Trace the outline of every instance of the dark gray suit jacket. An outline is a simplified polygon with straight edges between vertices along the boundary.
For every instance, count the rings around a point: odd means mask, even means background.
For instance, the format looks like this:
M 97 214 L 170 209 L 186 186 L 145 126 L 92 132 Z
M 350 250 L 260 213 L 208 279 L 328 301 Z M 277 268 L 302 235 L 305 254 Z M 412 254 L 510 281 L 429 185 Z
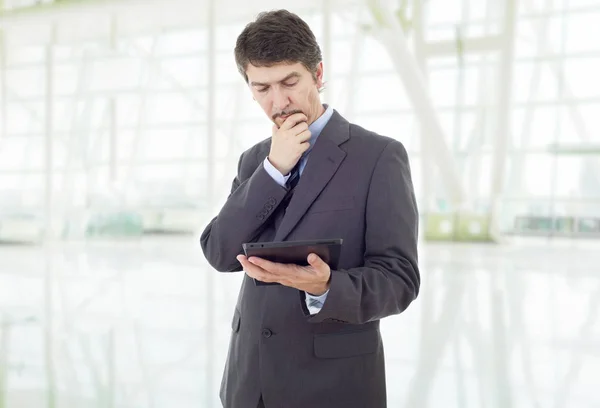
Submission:
M 206 228 L 201 237 L 201 245 L 207 259 L 216 270 L 223 272 L 241 271 L 241 266 L 234 257 L 243 252 L 241 243 L 307 239 L 344 238 L 340 264 L 332 273 L 330 290 L 323 308 L 317 315 L 309 316 L 302 291 L 283 286 L 256 286 L 248 276 L 244 277 L 232 323 L 232 334 L 220 395 L 225 408 L 255 408 L 261 394 L 268 408 L 377 408 L 386 406 L 384 355 L 379 326 L 379 319 L 404 311 L 419 293 L 420 279 L 417 263 L 417 234 L 418 216 L 406 150 L 400 142 L 368 131 L 345 120 L 337 111 L 333 115 L 316 141 L 294 195 L 284 215 L 279 205 L 288 191 L 273 180 L 264 169 L 263 162 L 270 149 L 270 137 L 241 154 L 230 196 L 219 213 Z

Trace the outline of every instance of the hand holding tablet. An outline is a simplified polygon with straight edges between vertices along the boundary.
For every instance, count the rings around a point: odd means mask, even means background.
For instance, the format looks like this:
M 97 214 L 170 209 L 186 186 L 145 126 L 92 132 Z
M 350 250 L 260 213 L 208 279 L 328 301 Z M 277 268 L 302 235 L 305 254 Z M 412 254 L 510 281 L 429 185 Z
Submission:
M 330 266 L 331 269 L 337 269 L 343 240 L 341 239 L 321 239 L 319 240 L 289 241 L 279 242 L 269 242 L 247 243 L 242 244 L 245 255 L 249 258 L 253 256 L 268 260 L 272 262 L 296 264 L 302 266 L 308 266 L 307 258 L 309 254 L 314 253 Z M 270 283 L 264 282 L 254 279 L 256 286 L 280 285 L 278 283 Z

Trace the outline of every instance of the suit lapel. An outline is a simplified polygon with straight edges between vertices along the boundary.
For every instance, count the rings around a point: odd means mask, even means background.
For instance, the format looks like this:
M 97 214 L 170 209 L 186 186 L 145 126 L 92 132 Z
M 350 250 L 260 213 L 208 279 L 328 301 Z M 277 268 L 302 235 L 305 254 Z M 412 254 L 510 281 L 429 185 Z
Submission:
M 334 113 L 318 138 L 309 155 L 307 163 L 297 185 L 293 197 L 288 206 L 284 217 L 274 237 L 274 241 L 283 241 L 288 236 L 304 215 L 310 206 L 329 182 L 346 156 L 346 152 L 338 146 L 349 139 L 349 123 L 334 110 Z

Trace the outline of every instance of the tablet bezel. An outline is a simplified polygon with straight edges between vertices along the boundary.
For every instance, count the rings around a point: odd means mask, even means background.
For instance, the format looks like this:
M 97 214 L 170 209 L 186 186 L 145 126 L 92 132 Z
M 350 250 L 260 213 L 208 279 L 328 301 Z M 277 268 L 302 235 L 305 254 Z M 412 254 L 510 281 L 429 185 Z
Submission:
M 294 241 L 266 242 L 246 243 L 242 244 L 244 253 L 248 258 L 254 256 L 269 260 L 273 260 L 274 257 L 281 256 L 286 248 L 306 248 L 303 252 L 302 257 L 298 257 L 283 263 L 293 263 L 301 265 L 308 265 L 307 258 L 311 252 L 317 253 L 319 256 L 324 257 L 324 248 L 330 254 L 332 259 L 323 259 L 329 264 L 332 269 L 336 269 L 339 263 L 343 239 L 322 239 Z M 259 281 L 254 279 L 256 286 L 278 285 L 278 283 L 270 283 Z M 276 260 L 274 262 L 282 262 Z

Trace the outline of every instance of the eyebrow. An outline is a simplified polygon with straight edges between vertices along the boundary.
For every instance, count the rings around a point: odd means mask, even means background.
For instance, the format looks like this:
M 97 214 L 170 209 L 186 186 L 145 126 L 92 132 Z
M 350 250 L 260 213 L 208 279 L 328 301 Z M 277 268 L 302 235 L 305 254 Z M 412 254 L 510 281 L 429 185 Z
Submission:
M 292 78 L 296 78 L 302 76 L 297 72 L 292 72 L 282 79 L 283 80 L 277 81 L 280 83 L 285 82 L 290 79 Z M 251 83 L 252 86 L 266 86 L 270 85 L 270 83 L 254 82 L 253 80 Z

